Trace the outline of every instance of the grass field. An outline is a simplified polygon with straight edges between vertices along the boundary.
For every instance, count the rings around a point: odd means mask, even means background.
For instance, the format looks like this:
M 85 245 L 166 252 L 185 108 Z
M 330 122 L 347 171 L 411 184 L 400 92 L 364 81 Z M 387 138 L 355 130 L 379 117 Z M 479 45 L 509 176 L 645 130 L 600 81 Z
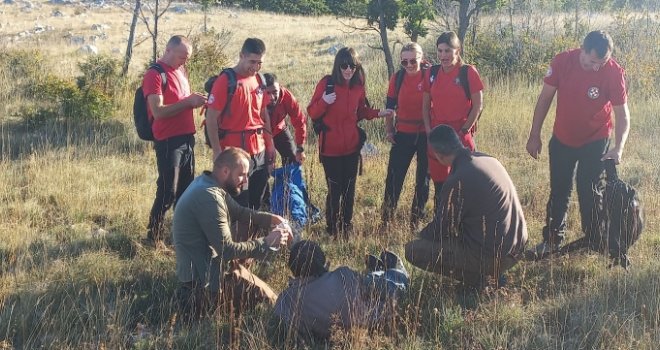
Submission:
M 0 82 L 0 349 L 203 349 L 228 347 L 229 319 L 224 313 L 191 326 L 180 322 L 172 302 L 175 288 L 174 258 L 143 247 L 138 243 L 146 233 L 146 222 L 155 191 L 156 170 L 154 154 L 148 143 L 138 140 L 131 123 L 132 86 L 118 95 L 116 112 L 104 121 L 75 123 L 60 121 L 37 127 L 26 124 L 16 115 L 20 106 L 39 102 L 11 94 L 13 82 L 8 71 L 1 71 Z M 411 294 L 402 302 L 399 328 L 390 334 L 357 330 L 347 333 L 337 332 L 331 344 L 312 344 L 311 348 L 370 349 L 657 349 L 660 342 L 660 240 L 659 231 L 660 153 L 656 152 L 660 127 L 660 99 L 631 92 L 630 101 L 632 128 L 619 173 L 640 191 L 646 215 L 645 234 L 632 251 L 632 270 L 608 269 L 607 259 L 595 254 L 579 254 L 538 263 L 523 262 L 507 272 L 508 286 L 465 301 L 452 282 L 408 266 L 412 274 Z M 263 70 L 274 72 L 305 106 L 317 81 L 330 71 L 333 57 L 326 50 L 335 43 L 356 47 L 368 72 L 368 94 L 378 106 L 383 103 L 387 74 L 379 52 L 368 48 L 378 40 L 369 32 L 349 34 L 334 17 L 297 17 L 219 8 L 212 10 L 210 26 L 234 33 L 228 38 L 227 53 L 234 60 L 245 36 L 264 38 L 268 50 Z M 77 63 L 85 58 L 66 35 L 88 37 L 99 34 L 93 24 L 106 24 L 106 39 L 95 40 L 100 52 L 122 57 L 131 14 L 115 7 L 86 9 L 78 5 L 51 5 L 42 1 L 30 12 L 21 12 L 22 3 L 0 6 L 0 41 L 4 50 L 39 49 L 45 61 L 36 71 L 69 78 L 78 75 Z M 539 243 L 549 189 L 547 153 L 538 162 L 526 155 L 525 144 L 540 83 L 518 78 L 490 81 L 486 75 L 485 109 L 477 138 L 477 148 L 500 159 L 516 184 L 527 218 L 531 244 Z M 403 244 L 416 235 L 407 228 L 407 211 L 412 195 L 412 175 L 407 179 L 398 214 L 399 222 L 386 234 L 377 229 L 389 148 L 383 141 L 383 121 L 369 122 L 370 139 L 380 152 L 365 159 L 365 174 L 358 178 L 355 222 L 357 234 L 351 241 L 337 243 L 324 236 L 321 224 L 308 228 L 306 236 L 322 243 L 334 268 L 343 264 L 361 269 L 363 256 L 386 247 L 402 254 Z M 280 348 L 287 344 L 272 341 L 268 325 L 271 309 L 262 307 L 239 320 L 240 349 Z M 163 41 L 173 34 L 199 33 L 202 23 L 202 12 L 192 11 L 185 14 L 168 13 L 161 25 Z M 324 204 L 325 187 L 322 169 L 310 140 L 306 174 L 314 203 Z M 288 279 L 284 255 L 269 266 L 260 267 L 256 272 L 278 291 L 284 288 Z M 134 80 L 149 59 L 150 49 L 148 40 L 138 45 L 130 71 Z M 198 171 L 210 167 L 210 153 L 198 136 Z M 580 235 L 575 195 L 570 207 L 570 239 Z M 19 36 L 38 25 L 53 27 L 41 34 Z M 553 112 L 544 126 L 544 140 L 549 139 Z M 145 27 L 138 26 L 139 37 L 145 37 Z M 405 41 L 404 35 L 397 31 L 393 36 Z M 191 83 L 201 91 L 202 80 Z M 50 16 L 57 9 L 65 16 Z

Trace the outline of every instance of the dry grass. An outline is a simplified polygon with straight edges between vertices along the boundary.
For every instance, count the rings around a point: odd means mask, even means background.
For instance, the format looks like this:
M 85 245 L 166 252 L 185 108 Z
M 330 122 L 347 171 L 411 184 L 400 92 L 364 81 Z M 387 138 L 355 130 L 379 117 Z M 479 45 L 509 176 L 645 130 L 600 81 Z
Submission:
M 27 129 L 11 115 L 17 106 L 33 102 L 5 95 L 14 82 L 0 79 L 1 112 L 0 205 L 0 336 L 0 348 L 137 348 L 220 348 L 226 346 L 229 320 L 225 314 L 189 327 L 178 322 L 171 304 L 176 283 L 173 259 L 143 248 L 137 243 L 142 236 L 155 187 L 156 172 L 153 152 L 135 136 L 130 123 L 130 90 L 119 97 L 119 110 L 110 121 L 80 125 L 54 124 L 45 128 Z M 467 301 L 451 282 L 412 268 L 411 294 L 403 303 L 399 330 L 393 334 L 356 332 L 335 335 L 333 349 L 421 349 L 436 348 L 459 349 L 655 349 L 660 341 L 660 297 L 658 217 L 660 186 L 660 157 L 656 151 L 660 103 L 657 99 L 643 100 L 630 97 L 633 126 L 620 173 L 640 190 L 645 207 L 647 223 L 645 236 L 632 252 L 633 270 L 607 269 L 604 257 L 586 254 L 539 263 L 521 263 L 508 273 L 508 287 Z M 230 58 L 235 56 L 245 36 L 263 37 L 269 49 L 264 70 L 276 72 L 304 105 L 309 100 L 314 85 L 330 68 L 333 56 L 325 51 L 335 43 L 354 45 L 362 55 L 369 74 L 369 94 L 380 105 L 385 89 L 385 71 L 378 54 L 366 46 L 377 39 L 370 34 L 344 34 L 341 25 L 332 17 L 298 17 L 218 9 L 211 15 L 211 26 L 233 31 L 228 47 Z M 523 202 L 533 244 L 539 241 L 548 189 L 547 159 L 535 161 L 525 154 L 524 146 L 539 85 L 513 80 L 488 84 L 486 106 L 477 141 L 479 149 L 498 157 L 510 172 Z M 41 2 L 39 9 L 29 13 L 18 12 L 19 6 L 2 6 L 0 41 L 5 48 L 39 48 L 48 62 L 41 69 L 67 78 L 77 74 L 76 63 L 83 58 L 64 36 L 67 32 L 90 37 L 92 24 L 108 24 L 107 39 L 96 41 L 101 52 L 123 51 L 130 13 L 115 8 L 87 10 L 82 16 L 74 6 L 54 6 Z M 370 123 L 370 134 L 381 153 L 365 160 L 365 175 L 358 179 L 355 222 L 360 235 L 348 242 L 336 243 L 324 236 L 320 225 L 309 228 L 308 236 L 321 242 L 334 266 L 343 265 L 362 267 L 362 254 L 389 247 L 401 253 L 403 244 L 414 235 L 405 222 L 413 178 L 408 178 L 398 214 L 401 222 L 386 236 L 377 229 L 388 150 L 379 137 L 380 121 Z M 260 309 L 245 317 L 240 324 L 242 348 L 279 348 L 268 328 L 269 309 Z M 175 33 L 190 33 L 200 31 L 202 14 L 194 11 L 187 14 L 168 14 L 162 26 L 164 39 Z M 305 168 L 314 203 L 324 203 L 325 186 L 317 155 L 311 150 Z M 285 287 L 288 276 L 282 258 L 259 272 L 277 291 Z M 54 31 L 16 41 L 16 34 L 37 24 L 54 26 Z M 132 70 L 135 75 L 147 61 L 150 50 L 148 41 L 139 45 Z M 208 168 L 209 152 L 199 141 L 197 149 L 199 169 Z M 578 213 L 573 199 L 570 220 L 571 237 L 577 237 Z M 66 15 L 61 19 L 49 15 L 56 8 Z

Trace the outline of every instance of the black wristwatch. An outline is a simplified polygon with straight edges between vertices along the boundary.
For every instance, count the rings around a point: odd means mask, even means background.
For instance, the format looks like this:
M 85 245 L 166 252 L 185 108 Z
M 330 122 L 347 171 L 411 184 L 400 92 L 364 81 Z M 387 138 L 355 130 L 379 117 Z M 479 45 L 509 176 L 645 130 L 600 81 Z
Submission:
M 296 149 L 296 152 L 299 153 L 304 153 L 304 147 L 302 145 L 298 145 Z

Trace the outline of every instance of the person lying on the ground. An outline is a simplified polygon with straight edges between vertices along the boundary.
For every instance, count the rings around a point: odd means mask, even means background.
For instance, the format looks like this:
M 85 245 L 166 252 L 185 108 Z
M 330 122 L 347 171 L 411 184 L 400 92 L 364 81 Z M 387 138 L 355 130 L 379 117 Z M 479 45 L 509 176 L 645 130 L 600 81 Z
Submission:
M 392 316 L 397 301 L 407 289 L 409 281 L 407 272 L 399 257 L 388 251 L 383 252 L 380 259 L 370 255 L 367 261 L 367 273 L 363 274 L 343 265 L 332 271 L 328 271 L 325 254 L 319 245 L 313 241 L 303 240 L 293 245 L 288 262 L 293 278 L 286 289 L 279 295 L 274 312 L 290 335 L 323 339 L 329 338 L 333 328 L 346 329 L 353 327 L 373 327 Z
M 440 125 L 433 129 L 428 137 L 433 154 L 442 165 L 451 166 L 451 172 L 440 193 L 440 202 L 433 221 L 421 231 L 418 238 L 407 243 L 405 247 L 405 255 L 407 260 L 417 267 L 451 277 L 463 282 L 470 287 L 483 287 L 492 279 L 498 279 L 503 272 L 515 265 L 522 254 L 527 240 L 527 230 L 522 208 L 515 187 L 505 169 L 497 159 L 482 153 L 471 152 L 463 146 L 457 134 L 450 126 Z
M 246 258 L 264 258 L 287 243 L 291 235 L 288 225 L 279 225 L 286 220 L 279 216 L 250 209 L 239 205 L 232 197 L 240 192 L 248 178 L 249 161 L 250 157 L 248 153 L 238 148 L 226 147 L 215 160 L 212 172 L 206 171 L 194 180 L 180 199 L 176 207 L 173 220 L 173 237 L 176 253 L 176 273 L 181 285 L 181 295 L 192 297 L 198 307 L 203 300 L 196 300 L 203 297 L 211 301 L 209 307 L 214 307 L 217 303 L 220 292 L 220 284 L 223 265 L 233 259 Z M 256 226 L 270 231 L 267 236 L 244 242 L 234 242 L 230 226 L 233 220 L 247 224 L 251 223 Z M 276 229 L 270 230 L 274 225 Z

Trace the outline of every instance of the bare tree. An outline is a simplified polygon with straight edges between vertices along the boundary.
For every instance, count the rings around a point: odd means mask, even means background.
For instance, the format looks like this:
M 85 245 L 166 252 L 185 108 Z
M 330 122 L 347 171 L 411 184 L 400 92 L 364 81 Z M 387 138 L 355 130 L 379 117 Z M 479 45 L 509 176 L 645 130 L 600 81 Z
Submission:
M 475 19 L 482 10 L 493 8 L 503 4 L 508 0 L 434 0 L 435 6 L 440 18 L 444 23 L 444 28 L 458 28 L 457 34 L 462 43 L 464 42 L 466 34 L 473 23 Z
M 145 2 L 145 7 L 147 7 L 148 11 L 151 16 L 149 17 L 144 13 L 142 5 L 139 9 L 140 13 L 140 18 L 145 25 L 152 39 L 152 62 L 155 62 L 157 58 L 157 44 L 159 31 L 158 26 L 160 18 L 162 17 L 169 8 L 173 0 L 154 0 L 152 1 Z M 151 21 L 153 21 L 153 26 L 151 25 Z M 164 2 L 164 6 L 160 7 Z
M 122 69 L 122 76 L 126 76 L 128 71 L 130 62 L 132 58 L 133 48 L 133 44 L 135 36 L 135 31 L 142 4 L 142 0 L 136 0 L 129 32 L 129 36 L 127 42 L 127 46 L 125 54 L 124 61 Z

